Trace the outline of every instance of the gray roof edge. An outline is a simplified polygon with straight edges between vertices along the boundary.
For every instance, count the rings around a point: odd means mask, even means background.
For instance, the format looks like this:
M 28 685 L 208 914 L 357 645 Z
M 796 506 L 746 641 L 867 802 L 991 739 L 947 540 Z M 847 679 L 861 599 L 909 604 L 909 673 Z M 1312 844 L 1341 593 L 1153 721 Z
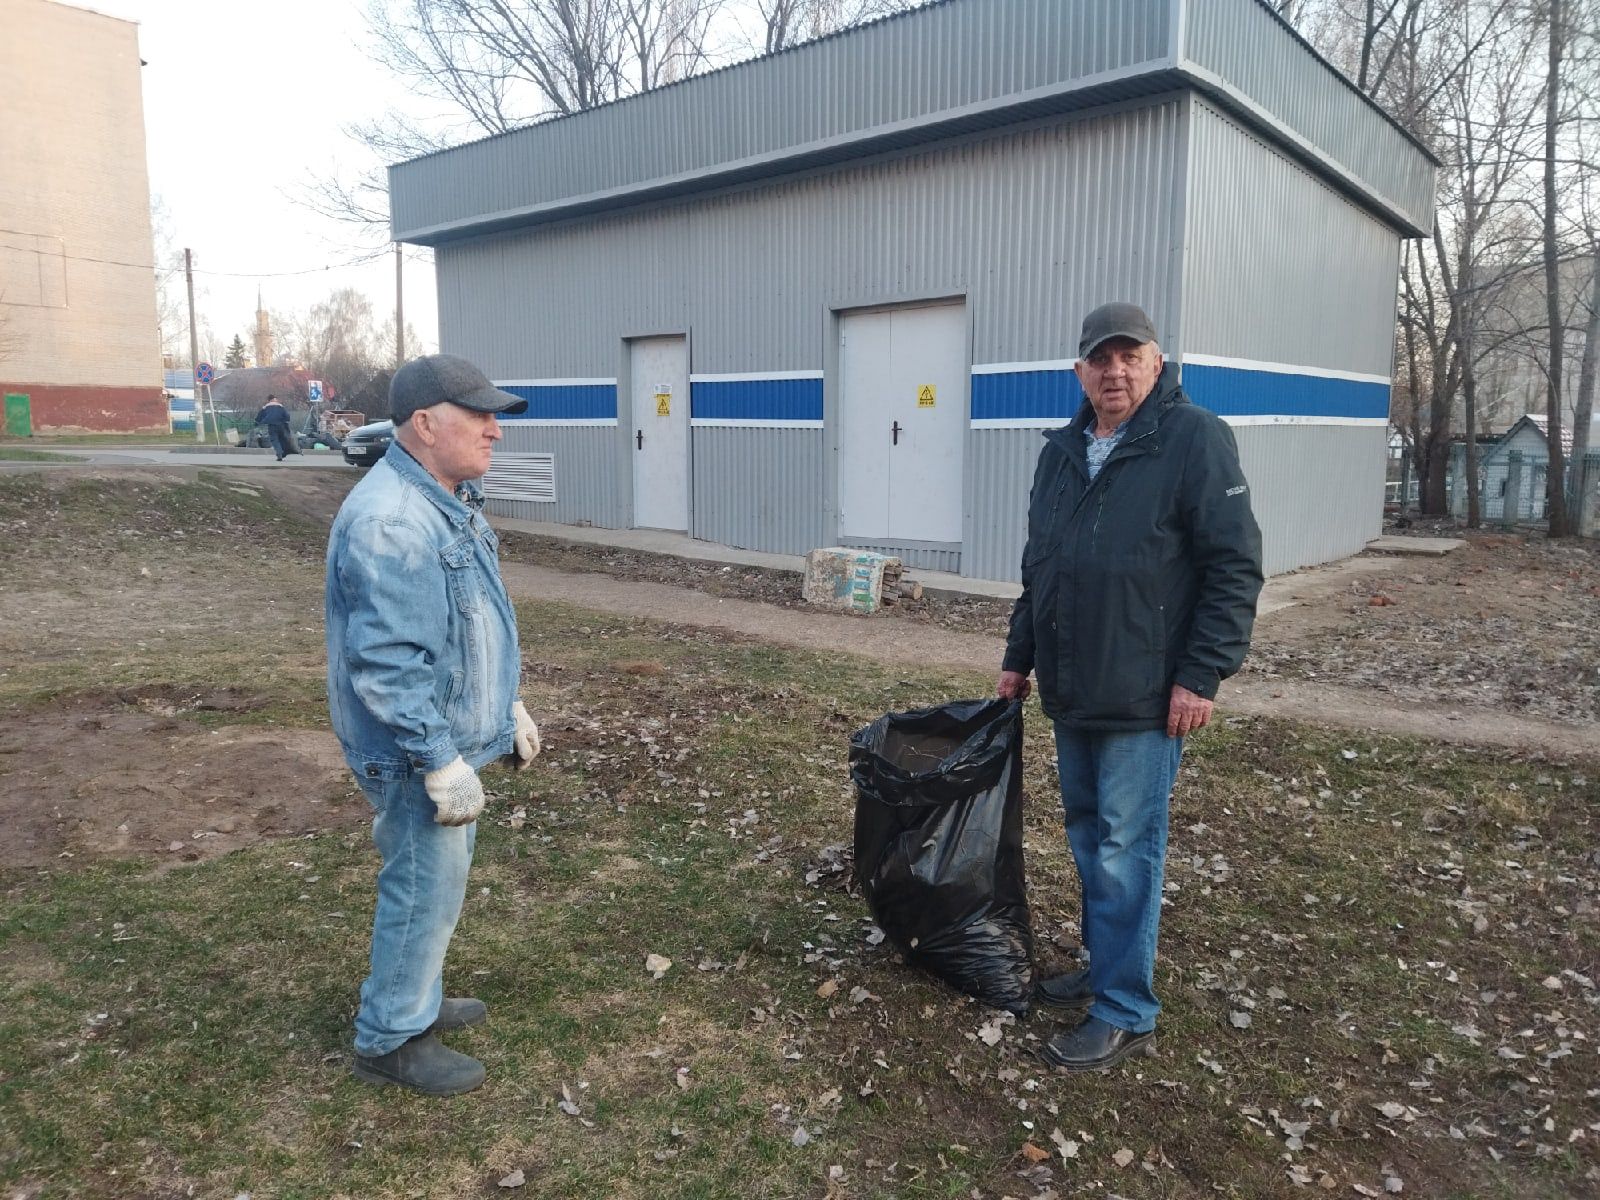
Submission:
M 998 129 L 1051 113 L 1063 115 L 1100 107 L 1127 97 L 1106 93 L 1119 85 L 1138 84 L 1140 94 L 1155 95 L 1172 90 L 1182 82 L 1171 69 L 1171 59 L 1165 56 L 1116 70 L 847 133 L 814 142 L 578 196 L 570 196 L 410 229 L 391 228 L 392 240 L 429 245 L 527 224 L 531 225 L 634 204 L 653 199 L 685 195 L 767 175 L 790 174 L 820 164 L 841 162 L 876 156 L 888 148 L 933 143 L 960 134 L 979 122 Z M 388 167 L 392 192 L 395 174 L 409 164 L 398 164 Z
M 1428 145 L 1406 127 L 1381 104 L 1371 97 L 1309 42 L 1278 9 L 1266 0 L 1253 0 L 1257 5 L 1269 13 L 1300 46 L 1303 50 L 1319 63 L 1348 90 L 1379 115 L 1437 168 L 1442 165 L 1442 161 Z M 1179 0 L 1180 3 L 1191 3 L 1195 0 Z
M 1412 237 L 1429 237 L 1432 232 L 1433 213 L 1421 214 L 1409 212 L 1338 160 L 1318 147 L 1231 84 L 1191 62 L 1184 61 L 1176 71 L 1192 89 L 1244 120 L 1253 128 L 1267 135 L 1284 150 L 1356 201 L 1376 213 L 1393 226 Z M 1437 168 L 1438 162 L 1429 154 L 1429 161 Z
M 968 132 L 979 123 L 995 130 L 1048 114 L 1064 115 L 1091 110 L 1128 98 L 1125 94 L 1107 97 L 1107 91 L 1119 85 L 1144 84 L 1138 91 L 1152 97 L 1182 86 L 1194 90 L 1241 119 L 1354 200 L 1409 236 L 1424 237 L 1431 233 L 1431 214 L 1410 213 L 1233 86 L 1185 59 L 1174 69 L 1171 59 L 1163 58 L 1076 80 L 943 111 L 725 163 L 603 190 L 422 226 L 391 230 L 393 241 L 431 245 L 710 191 L 767 177 L 877 156 L 886 150 L 934 143 Z M 389 167 L 393 188 L 393 174 L 406 164 Z
M 805 52 L 812 48 L 855 35 L 859 31 L 911 18 L 924 11 L 948 6 L 958 0 L 925 0 L 913 7 L 883 14 L 851 26 L 786 46 L 776 51 L 754 55 L 640 92 L 618 97 L 592 108 L 575 112 L 546 114 L 518 127 L 489 134 L 388 165 L 389 171 L 499 139 L 518 136 L 552 124 L 580 118 L 590 113 L 641 103 L 663 92 L 692 86 L 700 81 L 722 75 L 746 70 L 768 61 Z

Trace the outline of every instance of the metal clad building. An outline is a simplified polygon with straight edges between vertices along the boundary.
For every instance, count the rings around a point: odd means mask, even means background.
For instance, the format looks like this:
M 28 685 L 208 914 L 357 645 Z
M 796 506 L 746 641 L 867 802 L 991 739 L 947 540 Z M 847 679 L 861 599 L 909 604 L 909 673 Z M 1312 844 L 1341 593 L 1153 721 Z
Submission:
M 1192 396 L 1234 425 L 1274 572 L 1353 553 L 1380 530 L 1399 242 L 1431 228 L 1434 161 L 1257 0 L 951 0 L 612 105 L 395 166 L 390 179 L 395 238 L 436 247 L 442 344 L 532 401 L 527 418 L 508 420 L 504 453 L 554 455 L 554 491 L 491 502 L 501 512 L 531 519 L 685 529 L 695 537 L 781 553 L 837 543 L 887 549 L 917 566 L 991 578 L 1017 578 L 1029 485 L 1043 430 L 1067 422 L 1083 401 L 1072 368 L 1081 314 L 1106 299 L 1134 299 L 1149 311 Z

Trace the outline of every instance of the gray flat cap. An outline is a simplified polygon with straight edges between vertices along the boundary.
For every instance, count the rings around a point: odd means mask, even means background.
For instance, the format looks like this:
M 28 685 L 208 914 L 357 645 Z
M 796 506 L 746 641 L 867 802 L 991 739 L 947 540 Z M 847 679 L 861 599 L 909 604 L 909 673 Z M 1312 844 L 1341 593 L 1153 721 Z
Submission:
M 394 374 L 389 391 L 390 416 L 396 424 L 404 423 L 417 410 L 448 402 L 474 411 L 515 415 L 526 411 L 528 404 L 526 400 L 494 387 L 481 370 L 463 358 L 442 353 L 416 358 L 406 363 Z
M 1125 337 L 1141 344 L 1155 341 L 1157 336 L 1152 323 L 1143 310 L 1134 304 L 1123 302 L 1112 302 L 1098 307 L 1084 318 L 1079 345 L 1079 358 L 1086 359 L 1101 344 L 1114 338 Z

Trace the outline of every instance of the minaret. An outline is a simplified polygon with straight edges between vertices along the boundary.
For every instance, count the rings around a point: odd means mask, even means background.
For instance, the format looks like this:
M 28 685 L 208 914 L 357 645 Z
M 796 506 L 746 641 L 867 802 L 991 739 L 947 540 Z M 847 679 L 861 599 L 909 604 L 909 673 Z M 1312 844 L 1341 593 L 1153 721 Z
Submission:
M 256 326 L 254 338 L 255 346 L 255 365 L 259 367 L 273 366 L 274 358 L 272 337 L 268 313 L 263 306 L 260 288 L 258 284 L 258 304 L 256 312 Z

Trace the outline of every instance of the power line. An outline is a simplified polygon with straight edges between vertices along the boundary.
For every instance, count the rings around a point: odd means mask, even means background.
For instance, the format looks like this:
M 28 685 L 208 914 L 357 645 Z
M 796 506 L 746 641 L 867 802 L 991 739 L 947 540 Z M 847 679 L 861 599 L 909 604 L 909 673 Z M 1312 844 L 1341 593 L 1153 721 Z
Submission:
M 371 262 L 390 253 L 387 247 L 347 261 L 290 271 L 252 272 L 223 271 L 195 267 L 193 273 L 219 277 L 259 279 L 301 276 L 342 269 Z M 37 247 L 0 242 L 1 247 L 82 262 L 161 272 L 167 275 L 175 274 L 181 267 L 163 268 L 154 263 L 139 263 L 88 256 L 42 250 Z

